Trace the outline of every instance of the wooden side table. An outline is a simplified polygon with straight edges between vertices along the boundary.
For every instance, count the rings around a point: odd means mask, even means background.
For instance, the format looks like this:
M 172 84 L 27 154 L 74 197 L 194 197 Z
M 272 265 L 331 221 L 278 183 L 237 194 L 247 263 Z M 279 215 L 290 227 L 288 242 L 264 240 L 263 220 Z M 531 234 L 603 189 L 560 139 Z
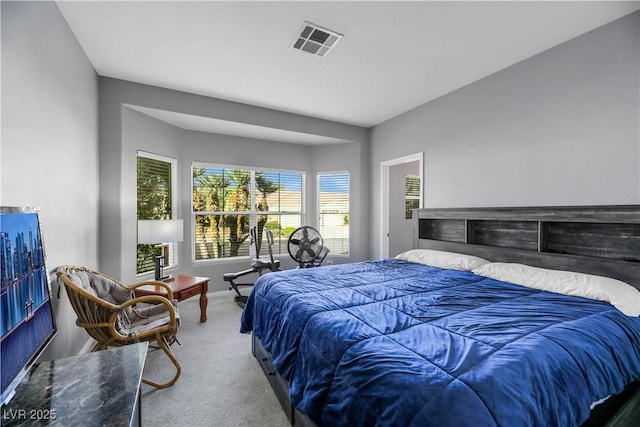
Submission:
M 182 301 L 195 295 L 200 294 L 200 322 L 206 322 L 207 318 L 206 311 L 208 302 L 207 295 L 209 278 L 184 275 L 175 275 L 163 280 L 166 283 L 171 287 L 174 299 L 178 301 Z M 136 296 L 151 295 L 159 295 L 167 298 L 167 290 L 161 286 L 155 285 L 145 285 L 135 289 Z

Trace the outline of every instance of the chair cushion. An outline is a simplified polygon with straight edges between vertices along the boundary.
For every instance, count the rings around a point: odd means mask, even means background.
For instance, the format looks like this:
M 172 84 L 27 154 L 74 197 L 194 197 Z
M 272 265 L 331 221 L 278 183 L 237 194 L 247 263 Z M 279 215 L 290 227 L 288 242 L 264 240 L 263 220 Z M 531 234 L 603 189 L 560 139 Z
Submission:
M 82 286 L 83 289 L 95 296 L 113 304 L 119 305 L 133 298 L 133 292 L 132 292 L 113 281 L 105 277 L 93 274 L 87 271 L 77 271 L 66 274 L 75 283 Z
M 167 308 L 164 304 L 138 304 L 126 313 L 126 319 L 123 315 L 123 324 L 124 332 L 129 333 L 133 333 L 145 331 L 169 323 L 170 317 Z M 171 300 L 176 316 L 176 323 L 180 325 L 180 319 L 179 312 L 176 300 Z

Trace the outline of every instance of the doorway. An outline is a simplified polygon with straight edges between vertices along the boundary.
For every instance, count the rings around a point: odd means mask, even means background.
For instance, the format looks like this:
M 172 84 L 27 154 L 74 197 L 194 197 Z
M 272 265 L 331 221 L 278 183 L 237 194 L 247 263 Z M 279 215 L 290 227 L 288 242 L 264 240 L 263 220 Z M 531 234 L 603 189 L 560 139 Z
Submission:
M 423 152 L 387 161 L 381 162 L 381 221 L 380 250 L 381 258 L 392 257 L 413 247 L 413 221 L 406 218 L 406 210 L 407 204 L 415 203 L 415 195 L 407 191 L 409 184 L 418 181 L 419 188 L 418 199 L 418 207 L 423 208 L 424 181 L 423 176 Z

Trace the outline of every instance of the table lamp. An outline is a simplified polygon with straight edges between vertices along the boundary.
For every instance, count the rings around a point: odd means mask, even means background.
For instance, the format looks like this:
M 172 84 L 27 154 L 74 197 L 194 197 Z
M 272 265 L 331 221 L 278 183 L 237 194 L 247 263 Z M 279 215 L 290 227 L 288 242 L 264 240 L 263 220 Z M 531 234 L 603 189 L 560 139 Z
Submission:
M 172 220 L 138 220 L 138 243 L 143 244 L 162 245 L 162 254 L 155 257 L 155 280 L 162 280 L 168 277 L 163 275 L 164 259 L 164 243 L 179 242 L 183 240 L 183 219 L 176 219 Z

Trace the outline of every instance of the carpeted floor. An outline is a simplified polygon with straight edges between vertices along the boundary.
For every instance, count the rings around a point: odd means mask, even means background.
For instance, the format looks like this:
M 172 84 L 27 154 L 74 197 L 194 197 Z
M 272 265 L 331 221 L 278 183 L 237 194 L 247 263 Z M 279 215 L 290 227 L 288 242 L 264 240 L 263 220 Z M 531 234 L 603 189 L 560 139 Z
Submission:
M 199 323 L 199 301 L 197 297 L 179 303 L 181 325 L 178 336 L 181 345 L 174 344 L 173 350 L 182 367 L 181 376 L 173 386 L 165 389 L 158 389 L 142 384 L 142 425 L 156 427 L 181 425 L 209 427 L 227 426 L 232 427 L 276 427 L 289 425 L 285 414 L 251 352 L 250 336 L 238 333 L 241 310 L 233 301 L 233 292 L 212 292 L 208 296 L 207 322 Z M 145 377 L 157 380 L 168 380 L 173 374 L 173 366 L 162 350 L 150 350 L 145 367 Z

